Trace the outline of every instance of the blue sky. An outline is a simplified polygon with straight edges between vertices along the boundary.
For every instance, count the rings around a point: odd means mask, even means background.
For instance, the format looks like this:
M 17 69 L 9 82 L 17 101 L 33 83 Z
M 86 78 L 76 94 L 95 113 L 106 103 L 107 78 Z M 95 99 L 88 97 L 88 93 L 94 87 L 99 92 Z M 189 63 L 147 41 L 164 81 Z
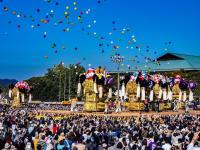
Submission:
M 1 9 L 0 14 L 0 50 L 1 54 L 0 65 L 0 78 L 14 78 L 19 80 L 26 79 L 33 76 L 40 76 L 44 74 L 48 68 L 62 61 L 66 64 L 71 64 L 80 63 L 87 68 L 90 63 L 92 67 L 96 67 L 100 65 L 105 67 L 109 70 L 115 70 L 116 66 L 110 60 L 110 56 L 117 52 L 125 56 L 125 60 L 123 68 L 125 70 L 128 63 L 133 68 L 144 61 L 144 57 L 154 58 L 159 55 L 167 51 L 190 54 L 200 55 L 200 50 L 199 46 L 200 40 L 200 1 L 198 0 L 100 0 L 100 5 L 97 0 L 77 0 L 75 6 L 72 0 L 53 0 L 49 3 L 44 0 L 3 0 L 0 4 Z M 40 22 L 41 19 L 45 19 L 46 13 L 50 13 L 53 10 L 54 17 L 50 17 L 50 22 L 46 24 Z M 68 25 L 64 15 L 66 11 L 70 14 L 69 21 L 75 23 L 75 25 Z M 128 42 L 133 34 L 136 38 L 137 42 L 127 46 L 127 40 Z M 130 29 L 124 34 L 120 34 L 124 29 Z M 63 28 L 69 28 L 69 32 L 63 32 Z M 119 49 L 113 51 L 113 46 L 119 46 Z M 6 13 L 3 9 L 5 6 L 9 8 Z M 81 15 L 82 23 L 76 18 Z M 54 24 L 61 20 L 64 22 L 57 25 Z M 56 43 L 56 47 L 52 48 L 52 43 Z M 89 9 L 91 10 L 89 14 L 84 13 Z M 32 22 L 30 16 L 33 16 L 34 22 Z M 43 37 L 45 31 L 48 37 Z M 16 10 L 16 15 L 11 14 Z M 17 14 L 22 15 L 17 19 Z M 66 6 L 69 6 L 69 10 L 66 10 Z M 20 24 L 20 30 L 16 27 Z M 75 12 L 74 7 L 78 7 Z M 27 18 L 22 18 L 24 14 Z M 103 43 L 103 47 L 98 45 Z M 138 60 L 133 62 L 133 58 Z M 41 26 L 37 27 L 38 22 Z M 112 35 L 107 34 L 111 31 Z M 58 1 L 58 5 L 54 4 Z M 83 11 L 83 15 L 79 14 Z M 113 44 L 109 43 L 113 40 Z M 136 48 L 140 46 L 140 50 Z M 31 28 L 33 24 L 35 27 Z M 172 44 L 165 44 L 170 42 Z

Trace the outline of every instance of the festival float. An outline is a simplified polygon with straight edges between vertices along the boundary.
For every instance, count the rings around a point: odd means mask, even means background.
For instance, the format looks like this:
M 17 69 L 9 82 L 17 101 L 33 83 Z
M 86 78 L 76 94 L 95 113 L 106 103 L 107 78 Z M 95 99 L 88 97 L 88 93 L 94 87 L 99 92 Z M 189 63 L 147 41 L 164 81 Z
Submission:
M 84 111 L 103 111 L 109 109 L 109 105 L 113 102 L 109 100 L 115 99 L 114 103 L 116 107 L 120 100 L 122 109 L 125 107 L 129 110 L 144 110 L 144 103 L 146 100 L 150 103 L 152 107 L 158 102 L 159 104 L 159 110 L 164 110 L 171 109 L 173 101 L 177 101 L 179 108 L 184 108 L 186 100 L 193 101 L 193 92 L 196 87 L 196 83 L 192 81 L 188 81 L 180 77 L 180 75 L 176 75 L 175 77 L 169 77 L 165 75 L 157 74 L 149 75 L 151 74 L 145 74 L 139 71 L 137 75 L 133 73 L 126 75 L 120 77 L 120 82 L 119 99 L 117 99 L 117 94 L 114 99 L 112 95 L 113 91 L 112 90 L 114 86 L 113 81 L 113 77 L 100 67 L 96 69 L 89 68 L 86 73 L 79 75 L 79 78 L 77 94 L 78 97 L 84 97 L 85 101 L 84 102 Z
M 12 101 L 11 103 L 11 107 L 15 108 L 23 106 L 21 105 L 25 103 L 26 103 L 25 100 L 25 95 L 28 95 L 29 100 L 27 101 L 30 102 L 32 101 L 32 94 L 33 88 L 29 86 L 27 82 L 23 81 L 19 81 L 21 82 L 17 82 L 14 86 L 13 84 L 9 85 L 9 97 L 10 97 Z
M 105 108 L 105 104 L 104 102 L 109 99 L 112 98 L 112 87 L 113 79 L 110 75 L 106 75 L 106 73 L 105 69 L 99 67 L 95 69 L 91 68 L 89 68 L 86 73 L 82 74 L 79 75 L 78 81 L 77 96 L 78 98 L 82 97 L 85 101 L 84 102 L 84 111 L 103 111 Z
M 139 110 L 143 108 L 143 103 L 139 100 L 140 96 L 140 86 L 139 81 L 137 84 L 136 81 L 136 76 L 132 75 L 130 75 L 130 79 L 127 84 L 126 87 L 126 94 L 128 97 L 128 102 L 127 107 L 128 105 L 129 110 Z

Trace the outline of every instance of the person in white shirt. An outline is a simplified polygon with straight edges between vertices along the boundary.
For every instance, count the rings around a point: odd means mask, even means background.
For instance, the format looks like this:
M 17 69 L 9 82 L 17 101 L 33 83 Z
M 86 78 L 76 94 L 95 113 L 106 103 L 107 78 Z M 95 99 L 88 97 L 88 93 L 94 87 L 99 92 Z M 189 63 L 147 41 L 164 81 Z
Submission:
M 172 147 L 169 143 L 166 143 L 161 147 L 165 150 L 171 150 L 171 146 Z
M 192 141 L 190 143 L 187 148 L 187 150 L 200 150 L 200 147 L 195 147 L 195 145 L 194 147 L 195 141 L 196 143 L 199 138 L 199 134 L 200 132 L 196 132 L 193 137 Z
M 163 146 L 161 147 L 165 150 L 171 150 L 172 147 L 168 139 L 167 139 L 163 142 L 165 142 Z

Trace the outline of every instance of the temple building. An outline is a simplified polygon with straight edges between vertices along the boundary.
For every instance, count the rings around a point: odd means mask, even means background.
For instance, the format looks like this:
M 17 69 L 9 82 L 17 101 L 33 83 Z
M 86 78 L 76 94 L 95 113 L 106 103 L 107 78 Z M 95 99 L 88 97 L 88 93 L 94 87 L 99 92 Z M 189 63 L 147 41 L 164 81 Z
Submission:
M 153 61 L 148 63 L 141 64 L 138 68 L 138 70 L 147 71 L 149 70 L 158 72 L 175 71 L 199 71 L 200 69 L 200 56 L 189 55 L 185 54 L 171 53 L 164 53 L 166 54 L 162 55 Z

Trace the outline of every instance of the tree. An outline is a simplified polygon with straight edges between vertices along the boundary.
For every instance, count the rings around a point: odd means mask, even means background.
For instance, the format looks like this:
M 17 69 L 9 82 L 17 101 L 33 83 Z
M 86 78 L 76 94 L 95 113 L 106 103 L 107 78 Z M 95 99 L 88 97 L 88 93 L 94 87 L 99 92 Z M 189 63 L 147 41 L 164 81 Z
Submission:
M 59 99 L 59 94 L 61 99 L 59 100 L 64 100 L 64 94 L 65 96 L 65 100 L 68 94 L 69 96 L 69 88 L 68 90 L 69 84 L 68 80 L 69 78 L 69 73 L 70 75 L 70 94 L 72 98 L 77 96 L 76 95 L 77 83 L 76 77 L 81 73 L 85 72 L 85 70 L 83 66 L 71 64 L 67 67 L 66 67 L 61 63 L 57 65 L 56 65 L 51 68 L 48 69 L 46 74 L 44 76 L 40 77 L 33 77 L 27 80 L 28 84 L 34 87 L 33 94 L 33 98 L 36 99 L 44 101 L 58 101 Z M 64 92 L 64 85 L 66 86 L 65 89 L 65 95 Z

